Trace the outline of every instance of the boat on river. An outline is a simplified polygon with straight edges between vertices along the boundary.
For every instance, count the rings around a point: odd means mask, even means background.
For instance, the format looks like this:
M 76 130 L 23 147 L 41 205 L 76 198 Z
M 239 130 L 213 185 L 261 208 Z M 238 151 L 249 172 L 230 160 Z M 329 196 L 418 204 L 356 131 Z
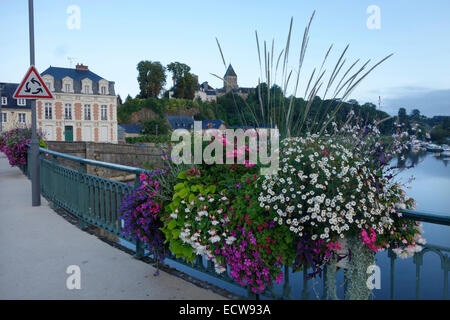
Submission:
M 443 148 L 441 146 L 434 144 L 429 144 L 428 146 L 427 144 L 427 148 L 426 146 L 427 151 L 432 152 L 439 152 L 443 151 Z

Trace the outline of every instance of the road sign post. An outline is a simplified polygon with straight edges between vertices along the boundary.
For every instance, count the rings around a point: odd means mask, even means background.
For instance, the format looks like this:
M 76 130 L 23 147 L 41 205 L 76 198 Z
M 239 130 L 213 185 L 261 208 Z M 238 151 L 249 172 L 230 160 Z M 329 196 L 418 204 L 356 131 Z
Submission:
M 29 32 L 30 54 L 30 67 L 24 78 L 18 87 L 13 97 L 17 99 L 18 98 L 31 99 L 32 129 L 32 134 L 30 150 L 30 163 L 28 164 L 31 170 L 32 194 L 32 206 L 40 206 L 41 203 L 40 198 L 40 176 L 39 153 L 39 144 L 37 132 L 37 120 L 36 99 L 54 99 L 51 93 L 44 83 L 35 67 L 34 26 L 33 4 L 33 0 L 28 0 L 29 18 Z

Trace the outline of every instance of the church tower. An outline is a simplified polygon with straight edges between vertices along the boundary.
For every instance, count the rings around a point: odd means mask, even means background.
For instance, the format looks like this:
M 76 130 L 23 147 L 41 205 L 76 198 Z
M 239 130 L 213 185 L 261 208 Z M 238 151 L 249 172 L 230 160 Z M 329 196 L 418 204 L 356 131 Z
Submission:
M 233 89 L 239 88 L 238 87 L 237 80 L 237 76 L 230 63 L 229 66 L 224 76 L 224 88 L 226 93 L 227 93 Z

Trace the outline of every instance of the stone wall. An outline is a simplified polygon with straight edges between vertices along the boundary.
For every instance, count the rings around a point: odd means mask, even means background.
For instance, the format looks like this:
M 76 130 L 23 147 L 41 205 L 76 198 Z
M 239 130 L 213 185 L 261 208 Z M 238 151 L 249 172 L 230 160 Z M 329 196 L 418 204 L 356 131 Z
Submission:
M 55 151 L 83 158 L 118 164 L 141 168 L 149 164 L 155 168 L 162 165 L 161 155 L 162 151 L 161 147 L 150 144 L 146 146 L 140 146 L 125 144 L 96 143 L 92 142 L 72 142 L 48 141 L 49 149 Z M 87 173 L 103 177 L 114 177 L 121 176 L 127 173 L 107 169 L 95 166 L 88 166 Z M 70 168 L 77 169 L 77 164 L 69 160 L 61 159 L 60 163 Z

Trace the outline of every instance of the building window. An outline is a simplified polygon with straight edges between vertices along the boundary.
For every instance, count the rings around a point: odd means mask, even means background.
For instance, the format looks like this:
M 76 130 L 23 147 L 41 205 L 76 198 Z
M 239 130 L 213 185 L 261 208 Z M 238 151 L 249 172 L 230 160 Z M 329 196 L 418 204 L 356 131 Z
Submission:
M 87 105 L 84 105 L 84 120 L 91 120 L 91 106 L 89 104 L 85 104 Z
M 50 120 L 52 119 L 52 104 L 50 103 L 45 103 L 45 119 Z
M 101 105 L 101 120 L 108 120 L 107 116 L 107 112 L 108 110 L 107 105 Z
M 101 86 L 101 93 L 102 95 L 106 95 L 106 87 L 105 86 Z
M 71 88 L 70 84 L 65 84 L 65 92 L 70 93 L 71 92 Z
M 26 123 L 26 114 L 24 113 L 18 113 L 19 124 L 20 123 Z
M 85 94 L 89 94 L 90 92 L 90 90 L 88 89 L 90 89 L 89 86 L 90 85 L 85 85 L 84 88 Z
M 25 106 L 26 104 L 26 100 L 22 98 L 18 98 L 20 99 L 17 99 L 17 105 L 20 106 Z
M 72 105 L 70 104 L 65 104 L 65 120 L 72 120 Z
M 50 90 L 51 90 L 51 83 L 49 82 L 45 82 L 45 86 Z
M 7 105 L 7 97 L 2 97 L 1 100 L 1 104 L 3 105 Z
M 1 116 L 1 121 L 5 123 L 7 122 L 7 113 L 3 113 L 1 114 L 2 118 Z

